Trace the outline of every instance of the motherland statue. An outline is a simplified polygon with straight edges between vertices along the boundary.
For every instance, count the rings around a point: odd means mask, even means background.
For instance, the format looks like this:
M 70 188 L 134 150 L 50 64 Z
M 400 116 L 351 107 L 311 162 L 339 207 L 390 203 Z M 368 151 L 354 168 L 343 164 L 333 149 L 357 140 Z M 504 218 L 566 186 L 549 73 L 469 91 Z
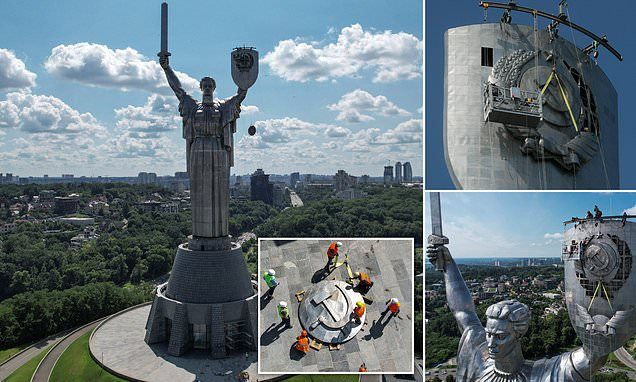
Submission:
M 239 117 L 241 103 L 258 76 L 258 52 L 252 48 L 242 47 L 233 49 L 230 56 L 232 78 L 238 87 L 237 94 L 225 100 L 216 100 L 213 95 L 217 85 L 212 77 L 205 77 L 201 80 L 202 102 L 197 102 L 186 92 L 169 64 L 167 44 L 168 5 L 164 2 L 161 7 L 161 50 L 158 55 L 169 85 L 179 100 L 179 112 L 183 122 L 183 136 L 186 141 L 186 161 L 189 178 L 192 213 L 192 234 L 186 243 L 179 245 L 168 282 L 158 286 L 146 327 L 145 341 L 149 344 L 167 342 L 169 355 L 182 356 L 192 348 L 209 350 L 213 358 L 227 357 L 245 350 L 256 350 L 257 320 L 256 285 L 251 281 L 240 243 L 233 243 L 228 229 L 230 168 L 234 163 L 234 151 L 233 136 L 236 131 L 236 121 Z
M 487 323 L 484 329 L 477 315 L 471 294 L 460 272 L 447 247 L 441 242 L 446 238 L 431 234 L 428 239 L 427 255 L 438 271 L 444 272 L 445 286 L 448 307 L 452 311 L 462 333 L 457 356 L 457 381 L 471 382 L 506 381 L 549 381 L 553 382 L 570 381 L 591 381 L 592 374 L 604 365 L 609 354 L 622 346 L 636 332 L 633 322 L 624 322 L 617 326 L 612 324 L 620 320 L 609 321 L 605 319 L 596 326 L 590 325 L 604 316 L 595 315 L 593 320 L 585 320 L 590 314 L 583 314 L 578 310 L 569 309 L 571 320 L 575 323 L 582 322 L 587 325 L 574 325 L 584 346 L 551 358 L 534 361 L 524 359 L 520 340 L 529 328 L 531 312 L 528 306 L 515 300 L 502 301 L 489 306 L 486 312 Z M 574 298 L 566 282 L 566 300 Z M 592 331 L 597 327 L 605 328 L 604 333 Z M 612 346 L 604 346 L 603 342 L 610 342 Z M 623 314 L 617 310 L 616 316 Z M 594 225 L 593 221 L 585 224 Z

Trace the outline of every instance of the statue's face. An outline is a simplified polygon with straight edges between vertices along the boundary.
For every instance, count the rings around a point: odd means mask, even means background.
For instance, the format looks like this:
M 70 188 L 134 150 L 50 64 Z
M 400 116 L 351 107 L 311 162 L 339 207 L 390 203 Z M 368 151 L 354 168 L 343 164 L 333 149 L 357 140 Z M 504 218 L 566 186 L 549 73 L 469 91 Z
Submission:
M 203 96 L 212 96 L 215 90 L 215 85 L 213 81 L 209 79 L 205 79 L 200 82 L 200 89 L 202 92 Z
M 498 359 L 506 358 L 515 348 L 518 341 L 513 332 L 509 321 L 505 319 L 498 319 L 488 318 L 485 330 L 489 354 L 490 358 L 497 360 Z

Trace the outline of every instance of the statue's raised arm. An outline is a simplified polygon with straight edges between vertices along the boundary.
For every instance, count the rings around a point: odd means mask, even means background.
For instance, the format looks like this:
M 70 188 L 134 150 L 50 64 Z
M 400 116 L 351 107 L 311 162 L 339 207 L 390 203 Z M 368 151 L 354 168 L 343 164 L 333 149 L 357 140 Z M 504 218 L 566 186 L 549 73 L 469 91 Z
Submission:
M 470 292 L 458 268 L 447 247 L 443 245 L 429 245 L 427 248 L 427 254 L 431 262 L 434 264 L 441 260 L 443 264 L 447 303 L 456 320 L 462 332 L 471 326 L 477 326 L 483 329 L 476 313 L 474 303 Z
M 178 78 L 172 69 L 169 64 L 169 57 L 166 55 L 161 55 L 159 61 L 160 65 L 164 71 L 168 83 L 170 87 L 173 91 L 180 102 L 185 102 L 183 101 L 187 98 L 193 99 L 186 92 L 183 88 Z

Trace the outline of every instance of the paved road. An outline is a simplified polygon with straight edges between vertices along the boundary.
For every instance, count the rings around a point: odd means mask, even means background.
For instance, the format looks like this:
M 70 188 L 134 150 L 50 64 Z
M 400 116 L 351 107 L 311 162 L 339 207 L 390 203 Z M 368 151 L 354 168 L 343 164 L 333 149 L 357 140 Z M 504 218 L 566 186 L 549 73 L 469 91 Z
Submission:
M 636 371 L 636 361 L 627 351 L 624 347 L 622 347 L 617 350 L 614 353 L 619 360 L 624 364 L 632 369 Z
M 16 370 L 37 355 L 44 349 L 50 345 L 62 339 L 69 332 L 67 331 L 41 341 L 27 348 L 21 353 L 0 366 L 0 381 L 4 380 Z
M 304 205 L 304 204 L 300 197 L 294 191 L 290 191 L 290 196 L 292 207 L 300 207 Z
M 89 324 L 72 333 L 58 343 L 41 362 L 39 366 L 32 377 L 31 382 L 47 382 L 56 362 L 61 355 L 68 347 L 71 344 L 81 336 L 86 333 L 92 331 L 102 320 Z

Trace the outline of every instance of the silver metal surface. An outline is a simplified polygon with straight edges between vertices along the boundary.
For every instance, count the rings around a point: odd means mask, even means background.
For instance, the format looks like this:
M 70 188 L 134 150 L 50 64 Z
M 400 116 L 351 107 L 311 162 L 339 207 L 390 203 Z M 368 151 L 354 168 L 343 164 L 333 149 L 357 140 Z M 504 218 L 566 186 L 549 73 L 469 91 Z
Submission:
M 619 348 L 636 332 L 636 277 L 634 277 L 634 255 L 633 251 L 636 246 L 636 222 L 623 222 L 619 218 L 598 220 L 592 219 L 575 224 L 564 232 L 564 254 L 570 251 L 575 252 L 578 246 L 580 258 L 564 256 L 565 282 L 565 300 L 573 326 L 585 348 L 590 354 L 599 355 L 606 354 Z
M 449 29 L 445 35 L 445 51 L 444 142 L 446 163 L 455 187 L 462 189 L 619 189 L 618 154 L 618 125 L 617 94 L 611 82 L 598 65 L 572 43 L 560 37 L 551 42 L 548 31 L 538 30 L 536 36 L 532 26 L 489 23 Z M 595 101 L 594 119 L 597 123 L 599 134 L 575 129 L 556 82 L 549 85 L 544 94 L 541 122 L 534 126 L 537 117 L 532 113 L 527 114 L 528 122 L 520 124 L 518 115 L 508 124 L 485 120 L 485 84 L 491 83 L 504 88 L 518 87 L 533 92 L 547 82 L 554 64 L 576 120 L 583 109 L 579 88 L 568 68 L 576 68 Z M 493 67 L 481 66 L 481 47 L 493 48 Z
M 299 306 L 298 318 L 301 324 L 311 337 L 321 342 L 334 344 L 346 342 L 355 336 L 362 328 L 366 315 L 366 311 L 358 324 L 354 319 L 353 310 L 357 302 L 363 302 L 362 296 L 358 293 L 347 283 L 337 280 L 329 280 L 314 285 L 306 291 L 305 297 Z

